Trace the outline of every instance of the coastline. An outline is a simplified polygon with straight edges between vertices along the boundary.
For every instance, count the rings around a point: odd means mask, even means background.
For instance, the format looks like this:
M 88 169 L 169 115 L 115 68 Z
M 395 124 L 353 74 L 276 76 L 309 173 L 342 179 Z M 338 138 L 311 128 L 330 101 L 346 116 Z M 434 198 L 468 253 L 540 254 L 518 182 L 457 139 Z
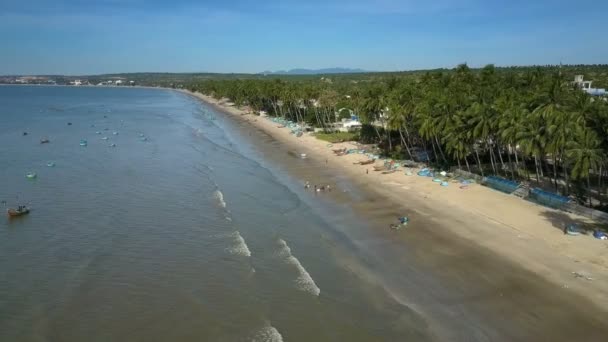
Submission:
M 440 272 L 448 273 L 447 278 L 479 277 L 495 288 L 500 297 L 509 285 L 508 275 L 498 274 L 507 270 L 516 273 L 524 292 L 530 290 L 547 292 L 545 296 L 567 314 L 551 317 L 553 321 L 565 323 L 570 315 L 566 311 L 590 313 L 585 319 L 593 319 L 595 311 L 605 313 L 608 306 L 608 280 L 605 275 L 608 265 L 608 251 L 604 242 L 587 236 L 575 237 L 564 235 L 561 230 L 562 225 L 570 220 L 587 221 L 583 218 L 550 209 L 477 185 L 464 190 L 452 184 L 447 187 L 440 187 L 425 177 L 407 176 L 401 171 L 391 174 L 374 173 L 371 167 L 352 164 L 362 159 L 360 155 L 335 156 L 327 143 L 306 134 L 298 138 L 264 118 L 247 114 L 238 108 L 225 106 L 213 98 L 184 90 L 176 91 L 193 96 L 217 109 L 262 131 L 298 153 L 306 153 L 309 159 L 342 174 L 358 186 L 377 197 L 373 206 L 375 218 L 383 223 L 377 228 L 387 230 L 388 224 L 394 222 L 396 213 L 405 212 L 412 220 L 411 226 L 391 236 L 408 247 L 420 258 Z M 512 300 L 523 305 L 542 305 L 547 303 L 531 303 L 529 298 L 515 296 Z M 369 207 L 369 203 L 350 203 L 354 210 Z M 506 266 L 491 271 L 496 260 L 504 260 Z M 334 144 L 332 148 L 355 147 L 349 143 Z M 417 222 L 432 222 L 432 229 Z M 574 272 L 587 276 L 593 280 L 574 276 Z M 462 287 L 470 286 L 463 282 Z

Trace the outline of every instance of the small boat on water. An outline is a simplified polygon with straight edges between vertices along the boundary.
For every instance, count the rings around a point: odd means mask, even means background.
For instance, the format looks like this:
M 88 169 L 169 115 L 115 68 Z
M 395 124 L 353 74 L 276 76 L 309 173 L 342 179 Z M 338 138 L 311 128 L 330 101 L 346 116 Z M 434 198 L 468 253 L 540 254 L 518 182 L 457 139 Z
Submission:
M 47 167 L 54 167 L 55 165 L 55 163 L 53 162 L 48 162 L 47 165 Z
M 115 131 L 111 134 L 116 135 L 118 135 L 118 133 L 119 132 Z
M 102 133 L 99 131 L 94 132 L 99 135 L 100 134 Z
M 26 174 L 26 178 L 30 179 L 34 179 L 37 178 L 37 174 L 34 172 L 29 172 Z
M 139 137 L 144 137 L 144 134 L 143 133 L 139 133 Z
M 108 146 L 110 147 L 116 147 L 116 145 L 117 144 L 113 143 Z
M 27 132 L 22 132 L 24 133 L 21 135 L 26 136 L 29 134 Z
M 140 140 L 143 141 L 147 141 L 147 137 L 141 137 Z
M 108 137 L 105 137 L 105 136 L 100 139 L 104 140 L 108 140 Z
M 40 144 L 43 144 L 48 143 L 51 141 L 47 138 L 43 138 L 41 139 L 40 140 Z
M 84 140 L 84 139 L 80 141 L 79 145 L 84 147 L 88 145 L 88 144 L 87 140 Z
M 30 211 L 30 209 L 28 207 L 24 206 L 20 206 L 16 209 L 11 208 L 7 209 L 7 213 L 9 217 L 16 217 L 25 215 L 29 213 Z

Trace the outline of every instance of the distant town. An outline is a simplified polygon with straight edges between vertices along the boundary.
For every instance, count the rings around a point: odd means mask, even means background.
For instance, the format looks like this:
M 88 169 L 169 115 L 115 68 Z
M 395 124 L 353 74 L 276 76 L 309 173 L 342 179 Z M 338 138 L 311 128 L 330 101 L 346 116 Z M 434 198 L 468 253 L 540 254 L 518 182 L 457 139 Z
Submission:
M 79 77 L 59 76 L 0 76 L 0 84 L 19 84 L 42 85 L 61 85 L 84 86 L 133 86 L 137 83 L 133 80 L 129 80 L 124 77 L 105 77 L 96 76 L 84 78 Z

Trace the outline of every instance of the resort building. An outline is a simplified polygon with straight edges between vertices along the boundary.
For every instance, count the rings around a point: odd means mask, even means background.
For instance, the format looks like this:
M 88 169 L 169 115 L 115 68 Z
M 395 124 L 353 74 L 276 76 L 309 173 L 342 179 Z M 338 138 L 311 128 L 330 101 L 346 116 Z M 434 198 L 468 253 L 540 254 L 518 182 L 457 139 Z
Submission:
M 603 96 L 607 94 L 605 89 L 601 88 L 592 88 L 592 81 L 585 81 L 583 75 L 576 75 L 574 79 L 574 84 L 581 88 L 584 91 L 591 95 L 598 96 Z

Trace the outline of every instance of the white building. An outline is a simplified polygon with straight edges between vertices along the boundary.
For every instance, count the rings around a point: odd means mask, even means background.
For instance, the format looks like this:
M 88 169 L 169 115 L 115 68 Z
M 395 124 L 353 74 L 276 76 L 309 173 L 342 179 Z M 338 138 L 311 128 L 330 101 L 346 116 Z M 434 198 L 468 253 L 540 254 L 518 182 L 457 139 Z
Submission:
M 584 91 L 591 95 L 600 96 L 605 95 L 607 94 L 605 89 L 601 88 L 592 88 L 592 81 L 586 81 L 583 79 L 583 75 L 575 75 L 574 82 L 574 84 L 581 88 Z

